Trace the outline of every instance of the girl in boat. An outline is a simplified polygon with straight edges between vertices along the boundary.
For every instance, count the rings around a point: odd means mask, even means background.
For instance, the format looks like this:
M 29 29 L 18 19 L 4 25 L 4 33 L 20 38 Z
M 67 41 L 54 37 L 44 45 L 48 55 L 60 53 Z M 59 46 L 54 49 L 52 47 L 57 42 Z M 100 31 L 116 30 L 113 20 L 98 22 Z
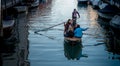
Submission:
M 64 29 L 65 27 L 64 32 L 64 36 L 67 37 L 73 37 L 74 35 L 72 23 L 73 21 L 70 19 L 69 18 L 66 24 L 64 24 Z

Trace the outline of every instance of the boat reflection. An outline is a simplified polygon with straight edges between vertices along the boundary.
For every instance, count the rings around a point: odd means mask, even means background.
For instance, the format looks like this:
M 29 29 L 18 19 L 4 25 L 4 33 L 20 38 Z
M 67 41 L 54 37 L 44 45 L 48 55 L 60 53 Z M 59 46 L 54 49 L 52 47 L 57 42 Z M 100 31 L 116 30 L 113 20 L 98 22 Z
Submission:
M 65 58 L 66 56 L 68 60 L 72 60 L 70 59 L 74 60 L 74 59 L 78 60 L 82 57 L 89 57 L 87 55 L 83 55 L 82 52 L 82 46 L 83 48 L 81 41 L 73 41 L 64 39 L 64 52 Z

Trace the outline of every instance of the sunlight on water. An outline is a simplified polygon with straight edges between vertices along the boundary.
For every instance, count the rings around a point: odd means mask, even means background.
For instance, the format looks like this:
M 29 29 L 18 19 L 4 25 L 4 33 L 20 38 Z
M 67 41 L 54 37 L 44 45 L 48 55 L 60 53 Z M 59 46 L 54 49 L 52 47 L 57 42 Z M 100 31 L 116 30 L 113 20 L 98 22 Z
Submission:
M 76 0 L 64 0 L 66 1 L 62 0 L 54 0 L 53 3 L 52 12 L 53 16 L 56 15 L 54 16 L 59 16 L 61 20 L 65 20 L 71 18 L 71 15 L 74 8 L 77 8 L 77 4 L 76 6 L 77 2 Z

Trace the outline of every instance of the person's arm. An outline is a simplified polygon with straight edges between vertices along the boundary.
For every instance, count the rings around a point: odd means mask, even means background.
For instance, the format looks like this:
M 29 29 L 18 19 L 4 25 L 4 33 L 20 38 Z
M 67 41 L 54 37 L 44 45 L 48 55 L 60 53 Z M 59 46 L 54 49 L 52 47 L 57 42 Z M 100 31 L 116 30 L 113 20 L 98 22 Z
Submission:
M 74 14 L 72 11 L 72 19 L 74 15 Z
M 88 28 L 89 27 L 85 28 L 81 28 L 82 31 L 86 31 Z
M 77 13 L 80 19 L 80 15 L 78 11 Z

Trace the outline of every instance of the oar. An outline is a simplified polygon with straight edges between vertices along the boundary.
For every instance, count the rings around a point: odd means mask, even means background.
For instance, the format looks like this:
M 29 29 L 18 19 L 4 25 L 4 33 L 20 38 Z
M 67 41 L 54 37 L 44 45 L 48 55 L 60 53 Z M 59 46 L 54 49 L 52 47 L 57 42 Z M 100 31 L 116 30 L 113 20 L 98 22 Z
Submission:
M 45 31 L 49 29 L 59 25 L 64 24 L 64 22 L 57 24 L 44 29 L 35 31 L 35 33 L 39 32 L 40 31 Z
M 95 35 L 87 33 L 83 33 L 84 35 L 88 35 L 95 36 Z
M 37 33 L 36 34 L 44 36 L 50 39 L 54 40 L 55 38 L 48 36 L 44 35 L 40 33 L 35 32 Z

